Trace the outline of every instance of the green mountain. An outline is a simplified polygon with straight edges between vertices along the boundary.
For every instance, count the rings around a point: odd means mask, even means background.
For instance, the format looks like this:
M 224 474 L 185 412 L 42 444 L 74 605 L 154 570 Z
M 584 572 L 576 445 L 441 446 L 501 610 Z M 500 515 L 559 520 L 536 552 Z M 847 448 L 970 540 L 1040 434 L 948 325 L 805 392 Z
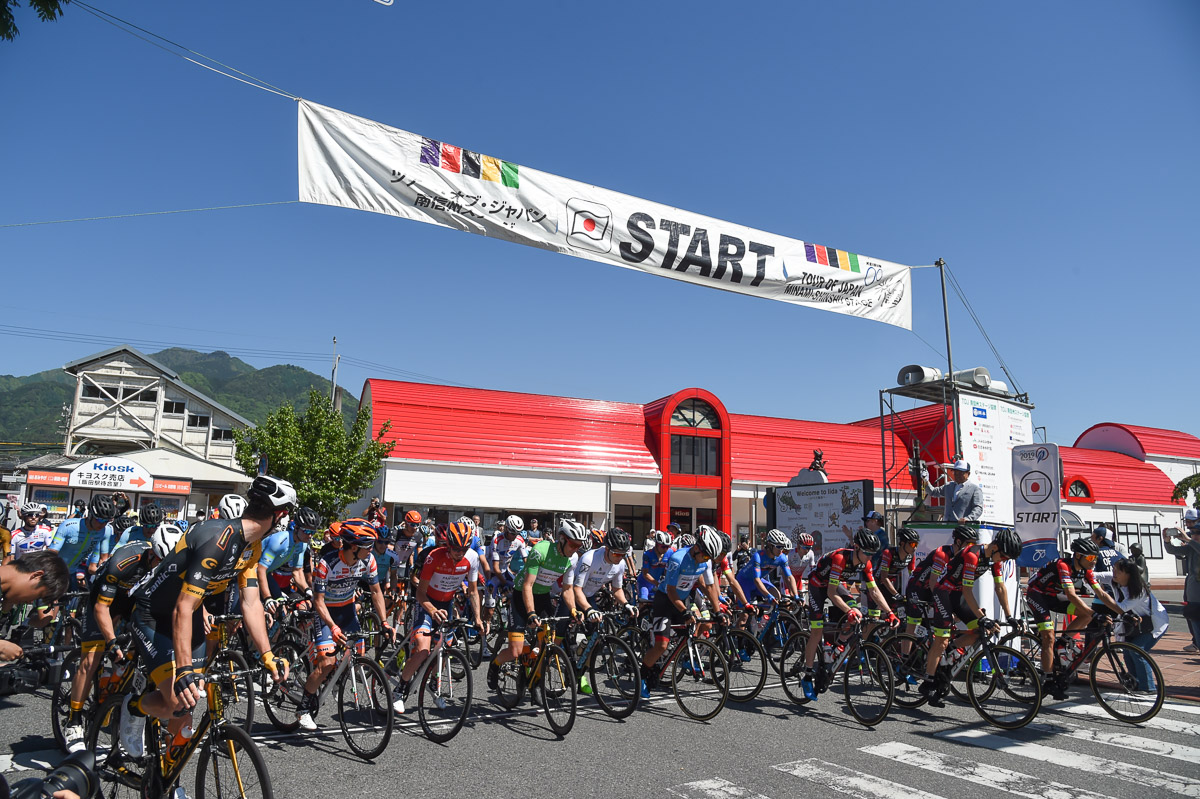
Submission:
M 301 413 L 307 406 L 309 389 L 314 388 L 327 395 L 330 390 L 330 381 L 303 368 L 291 365 L 278 365 L 258 369 L 222 351 L 203 353 L 187 349 L 173 348 L 149 355 L 152 359 L 178 373 L 181 381 L 256 424 L 261 424 L 269 414 L 285 401 L 291 401 Z M 52 442 L 62 439 L 62 405 L 72 403 L 76 380 L 59 368 L 23 377 L 0 375 L 0 442 Z M 343 391 L 343 413 L 348 428 L 352 423 L 357 407 L 357 398 Z

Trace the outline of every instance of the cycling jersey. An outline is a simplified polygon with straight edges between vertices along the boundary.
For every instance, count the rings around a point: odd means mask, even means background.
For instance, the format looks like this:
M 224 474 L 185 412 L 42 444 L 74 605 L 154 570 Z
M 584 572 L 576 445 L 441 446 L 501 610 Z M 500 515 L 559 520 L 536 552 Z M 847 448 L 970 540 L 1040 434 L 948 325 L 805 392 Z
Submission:
M 843 580 L 843 571 L 848 582 L 851 574 L 857 574 L 857 568 L 854 563 L 854 548 L 842 548 L 827 554 L 820 559 L 809 577 L 809 583 L 812 588 L 839 587 Z M 875 587 L 873 568 L 869 559 L 861 568 L 861 575 L 859 579 L 865 589 Z
M 881 577 L 886 577 L 898 591 L 902 591 L 904 587 L 901 583 L 905 575 L 911 577 L 915 570 L 916 565 L 915 556 L 909 555 L 906 560 L 898 546 L 884 549 L 881 558 L 879 568 Z
M 814 550 L 810 549 L 806 552 L 800 553 L 799 549 L 794 549 L 789 551 L 788 556 L 789 566 L 795 578 L 799 581 L 807 579 L 816 565 L 818 559 Z
M 420 580 L 426 583 L 426 598 L 433 603 L 448 603 L 463 585 L 464 581 L 470 583 L 478 579 L 477 567 L 473 566 L 470 558 L 465 556 L 457 560 L 453 559 L 446 547 L 436 547 L 424 559 L 420 574 Z
M 107 523 L 98 529 L 93 529 L 89 519 L 69 518 L 62 522 L 53 536 L 47 548 L 58 552 L 70 571 L 84 565 L 105 536 L 112 537 L 113 528 Z
M 1040 569 L 1028 582 L 1027 593 L 1040 594 L 1063 600 L 1067 599 L 1064 589 L 1066 585 L 1072 585 L 1077 594 L 1082 590 L 1084 584 L 1096 587 L 1098 582 L 1092 569 L 1085 569 L 1081 572 L 1075 570 L 1073 558 L 1061 558 Z
M 638 577 L 638 585 L 652 588 L 653 584 L 644 578 L 648 575 L 660 583 L 666 572 L 669 560 L 675 552 L 670 546 L 665 549 L 659 554 L 656 547 L 652 547 L 644 551 L 642 559 L 642 567 Z
M 283 569 L 293 570 L 303 567 L 305 555 L 308 549 L 308 544 L 297 540 L 294 533 L 285 530 L 269 534 L 262 542 L 262 554 L 258 563 L 263 566 L 268 574 L 272 574 Z
M 614 590 L 622 588 L 625 571 L 625 560 L 623 556 L 617 564 L 610 563 L 607 559 L 607 548 L 601 547 L 589 551 L 580 556 L 574 569 L 567 573 L 563 579 L 563 586 L 575 586 L 581 588 L 585 597 L 591 598 L 604 585 L 610 585 Z
M 535 545 L 528 554 L 522 572 L 517 579 L 522 585 L 526 576 L 531 574 L 536 577 L 532 588 L 533 595 L 548 593 L 556 597 L 561 594 L 564 574 L 575 566 L 579 557 L 576 553 L 568 557 L 561 554 L 558 544 L 554 541 L 544 540 Z
M 701 579 L 704 585 L 714 585 L 715 579 L 710 559 L 698 564 L 691 556 L 692 546 L 675 551 L 668 560 L 665 574 L 658 584 L 657 592 L 668 596 L 667 587 L 674 587 L 678 596 L 683 600 Z
M 338 550 L 319 557 L 313 573 L 313 590 L 315 594 L 323 594 L 326 607 L 342 607 L 352 603 L 360 580 L 366 580 L 369 585 L 377 585 L 379 581 L 377 565 L 373 554 L 368 554 L 367 558 L 358 560 L 352 565 L 345 563 Z
M 962 549 L 950 559 L 940 573 L 934 565 L 935 590 L 948 591 L 959 591 L 972 588 L 976 579 L 990 567 L 994 582 L 1003 582 L 1001 563 L 990 563 L 986 557 L 982 557 L 983 551 L 979 545 L 970 545 Z
M 953 545 L 948 544 L 937 548 L 928 554 L 915 569 L 912 578 L 909 583 L 910 590 L 925 591 L 930 590 L 929 580 L 937 564 L 945 564 L 953 555 Z
M 396 538 L 393 545 L 393 549 L 399 564 L 407 563 L 408 559 L 416 552 L 418 545 L 423 542 L 415 536 L 407 538 L 400 536 Z
M 225 593 L 235 578 L 241 590 L 257 586 L 256 566 L 261 556 L 262 541 L 251 544 L 246 540 L 240 519 L 228 520 L 204 520 L 190 527 L 172 550 L 130 593 L 139 606 L 155 617 L 170 622 L 179 596 L 182 592 L 201 599 Z
M 376 559 L 378 569 L 381 583 L 385 584 L 390 582 L 391 573 L 397 568 L 397 560 L 395 552 L 388 547 L 382 553 L 373 550 L 372 553 Z
M 518 551 L 524 550 L 526 546 L 524 539 L 519 535 L 510 541 L 504 532 L 497 532 L 493 538 L 488 553 L 491 564 L 499 563 L 499 571 L 507 571 Z M 522 564 L 524 560 L 524 555 L 522 551 Z
M 755 550 L 746 566 L 737 572 L 736 578 L 748 600 L 760 597 L 767 598 L 772 598 L 774 594 L 762 594 L 757 587 L 756 580 L 761 580 L 769 590 L 773 585 L 770 570 L 781 571 L 783 576 L 793 576 L 786 554 L 782 554 L 770 559 L 762 550 Z M 781 583 L 783 578 L 778 578 Z
M 150 535 L 147 534 L 147 528 L 141 525 L 136 525 L 123 531 L 114 543 L 107 539 L 101 548 L 100 553 L 103 556 L 111 555 L 115 550 L 127 544 L 142 541 L 149 541 L 154 530 L 149 531 Z
M 0 525 L 0 563 L 7 558 L 11 550 L 11 545 L 12 535 L 11 531 Z
M 150 543 L 145 541 L 137 541 L 117 548 L 97 573 L 90 590 L 89 608 L 98 603 L 112 608 L 111 612 L 117 615 L 126 615 L 133 605 L 133 601 L 127 592 L 151 569 L 149 563 L 153 555 Z

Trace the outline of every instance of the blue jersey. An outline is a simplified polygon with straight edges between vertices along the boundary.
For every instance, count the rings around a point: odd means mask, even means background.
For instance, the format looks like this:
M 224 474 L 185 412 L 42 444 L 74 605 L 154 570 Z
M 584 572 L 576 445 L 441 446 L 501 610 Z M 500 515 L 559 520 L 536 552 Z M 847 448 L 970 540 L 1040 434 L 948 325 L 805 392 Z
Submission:
M 116 549 L 127 544 L 142 541 L 149 541 L 154 529 L 149 530 L 141 525 L 135 525 L 123 531 L 119 537 L 106 535 L 98 553 L 102 556 L 111 555 Z
M 768 558 L 762 550 L 755 550 L 746 565 L 736 573 L 736 578 L 747 598 L 756 598 L 759 593 L 755 580 L 760 580 L 769 587 L 773 585 L 772 577 L 782 583 L 782 577 L 792 575 L 787 555 L 781 554 L 774 558 Z
M 664 577 L 659 583 L 657 592 L 667 594 L 667 587 L 674 587 L 681 598 L 685 596 L 702 580 L 705 585 L 712 585 L 715 581 L 710 560 L 703 563 L 697 563 L 690 555 L 692 546 L 675 551 L 669 558 Z
M 262 553 L 258 563 L 266 569 L 268 575 L 285 568 L 290 569 L 303 568 L 304 558 L 308 548 L 308 544 L 296 540 L 292 532 L 285 530 L 270 534 L 264 539 Z
M 88 519 L 70 518 L 60 524 L 47 549 L 57 550 L 69 570 L 74 570 L 84 564 L 98 547 L 104 537 L 111 537 L 113 533 L 111 525 L 106 524 L 99 529 L 92 529 Z
M 641 570 L 638 575 L 638 587 L 651 587 L 652 583 L 645 579 L 643 575 L 648 575 L 660 583 L 667 569 L 667 563 L 676 550 L 669 547 L 660 555 L 656 552 L 656 547 L 651 547 L 643 552 Z

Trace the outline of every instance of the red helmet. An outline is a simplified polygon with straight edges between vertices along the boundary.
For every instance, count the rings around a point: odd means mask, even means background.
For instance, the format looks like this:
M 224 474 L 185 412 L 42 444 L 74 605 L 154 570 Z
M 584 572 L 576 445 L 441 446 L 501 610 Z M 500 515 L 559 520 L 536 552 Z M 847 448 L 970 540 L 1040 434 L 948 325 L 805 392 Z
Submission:
M 404 519 L 406 523 L 418 525 L 422 523 L 423 520 L 421 514 L 416 510 L 410 510 L 405 514 Z
M 797 541 L 800 546 L 812 547 L 815 545 L 815 541 L 812 535 L 807 533 L 800 533 L 797 537 Z
M 446 540 L 446 545 L 450 547 L 459 548 L 465 548 L 469 546 L 473 537 L 473 533 L 471 529 L 466 523 L 456 522 L 450 525 L 447 531 Z

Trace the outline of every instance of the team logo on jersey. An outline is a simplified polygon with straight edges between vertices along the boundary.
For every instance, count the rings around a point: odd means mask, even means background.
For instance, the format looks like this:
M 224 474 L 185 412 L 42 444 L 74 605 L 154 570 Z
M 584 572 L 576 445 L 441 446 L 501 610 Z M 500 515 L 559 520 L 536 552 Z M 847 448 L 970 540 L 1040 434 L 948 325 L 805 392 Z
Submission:
M 202 560 L 201 565 L 206 569 L 212 570 L 217 568 L 219 566 L 219 562 L 214 558 L 206 558 Z
M 216 543 L 217 548 L 223 551 L 225 550 L 234 532 L 232 525 L 228 525 L 224 530 Z

